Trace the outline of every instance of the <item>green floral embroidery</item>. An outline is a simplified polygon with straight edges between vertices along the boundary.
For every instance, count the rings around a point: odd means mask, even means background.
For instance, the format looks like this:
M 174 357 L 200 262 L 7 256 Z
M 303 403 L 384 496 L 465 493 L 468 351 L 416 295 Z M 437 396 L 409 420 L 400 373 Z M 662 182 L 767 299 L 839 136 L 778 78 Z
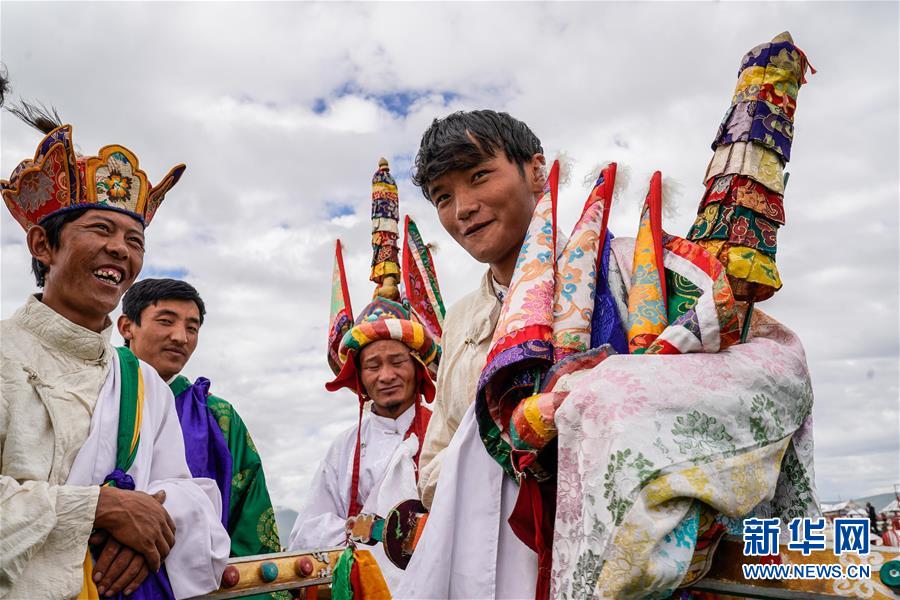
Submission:
M 601 556 L 595 553 L 591 550 L 587 550 L 577 561 L 572 580 L 571 590 L 572 594 L 571 598 L 576 599 L 588 598 L 592 596 L 602 568 L 603 562 Z
M 280 545 L 277 533 L 274 511 L 270 505 L 264 512 L 260 514 L 257 526 L 257 534 L 260 540 L 265 547 L 275 549 L 279 549 Z
M 582 352 L 588 349 L 582 338 L 566 331 L 563 335 L 560 345 L 564 347 L 571 348 L 578 352 Z
M 813 394 L 811 380 L 808 379 L 803 382 L 803 388 L 799 393 L 796 411 L 791 413 L 795 420 L 795 425 L 798 429 L 803 423 L 809 416 L 811 412 L 813 403 Z
M 755 441 L 761 444 L 765 444 L 784 437 L 784 429 L 780 417 L 777 412 L 775 403 L 765 395 L 757 395 L 753 397 L 750 409 L 749 423 L 751 432 Z M 773 427 L 768 427 L 771 420 Z
M 246 430 L 246 436 L 245 434 L 246 440 L 246 445 L 251 449 L 254 454 L 258 454 L 258 451 L 250 435 L 249 430 Z
M 626 469 L 633 471 L 641 484 L 655 476 L 656 472 L 653 468 L 653 463 L 647 459 L 639 452 L 632 458 L 632 449 L 626 449 L 612 454 L 604 479 L 604 496 L 608 501 L 607 509 L 613 514 L 615 525 L 620 525 L 626 513 L 633 503 L 631 499 L 620 497 L 616 483 L 622 479 L 618 476 Z
M 223 433 L 224 438 L 229 440 L 230 423 L 231 421 L 229 416 L 223 414 L 217 418 L 217 422 L 219 426 Z
M 670 271 L 666 271 L 666 282 L 668 293 L 667 305 L 668 318 L 670 323 L 675 321 L 680 317 L 695 307 L 702 294 L 702 290 L 697 286 L 685 277 L 677 273 Z
M 786 454 L 782 462 L 778 485 L 785 493 L 777 495 L 773 503 L 775 514 L 781 517 L 784 521 L 809 516 L 809 507 L 816 505 L 811 484 L 805 468 L 799 460 L 792 446 Z
M 665 456 L 667 457 L 670 455 L 670 451 L 660 437 L 657 437 L 653 445 L 658 450 Z
M 238 492 L 242 492 L 249 482 L 252 477 L 252 470 L 248 468 L 249 469 L 244 469 L 234 474 L 232 481 L 232 493 Z
M 716 418 L 697 411 L 692 411 L 688 415 L 676 417 L 676 424 L 671 431 L 682 454 L 691 454 L 696 455 L 710 453 L 733 453 L 735 449 L 732 436 L 728 434 L 723 424 L 718 423 Z

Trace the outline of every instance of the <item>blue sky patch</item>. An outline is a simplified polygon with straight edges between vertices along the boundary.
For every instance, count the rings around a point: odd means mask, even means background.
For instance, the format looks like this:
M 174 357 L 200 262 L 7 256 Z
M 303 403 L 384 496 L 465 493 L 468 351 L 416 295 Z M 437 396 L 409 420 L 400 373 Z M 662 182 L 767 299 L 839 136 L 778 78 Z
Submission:
M 188 270 L 182 267 L 166 268 L 150 265 L 143 268 L 141 272 L 141 279 L 152 278 L 161 278 L 184 279 L 188 274 Z
M 355 214 L 355 210 L 350 204 L 343 202 L 335 202 L 327 201 L 325 205 L 328 220 Z
M 407 153 L 402 155 L 395 155 L 391 157 L 390 162 L 391 173 L 397 181 L 408 180 L 411 178 L 411 171 L 414 158 L 412 154 Z
M 335 88 L 330 98 L 340 98 L 350 95 L 357 96 L 374 101 L 393 115 L 400 117 L 407 117 L 412 106 L 415 102 L 425 97 L 436 95 L 440 96 L 444 105 L 462 97 L 459 93 L 451 91 L 439 91 L 428 89 L 417 90 L 410 89 L 379 93 L 370 92 L 362 88 L 355 81 L 347 81 Z M 311 109 L 316 114 L 322 114 L 328 110 L 329 104 L 329 99 L 320 97 L 314 100 Z

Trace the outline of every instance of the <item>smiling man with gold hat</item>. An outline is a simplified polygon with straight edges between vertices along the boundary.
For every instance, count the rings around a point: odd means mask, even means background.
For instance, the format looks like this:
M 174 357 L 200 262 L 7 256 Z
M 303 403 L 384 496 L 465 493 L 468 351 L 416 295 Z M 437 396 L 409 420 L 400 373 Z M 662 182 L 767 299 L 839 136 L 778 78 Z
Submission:
M 398 257 L 398 214 L 396 186 L 383 160 L 373 180 L 373 259 L 371 279 L 378 285 L 374 299 L 353 322 L 343 265 L 340 240 L 337 244 L 333 282 L 332 311 L 328 360 L 337 378 L 325 385 L 330 392 L 346 387 L 357 395 L 360 409 L 359 423 L 339 435 L 318 468 L 291 535 L 290 549 L 311 549 L 344 545 L 348 540 L 348 520 L 363 514 L 384 517 L 401 501 L 417 499 L 418 456 L 431 413 L 427 405 L 435 397 L 432 376 L 440 356 L 439 335 L 443 309 L 430 254 L 411 220 L 406 219 L 404 251 L 404 299 L 400 294 L 400 261 Z M 386 559 L 380 546 L 371 549 L 390 588 L 402 572 Z
M 15 112 L 46 133 L 33 160 L 24 160 L 0 186 L 6 206 L 24 229 L 38 287 L 44 288 L 0 325 L 3 340 L 0 373 L 0 508 L 4 517 L 0 537 L 0 597 L 59 598 L 111 596 L 124 593 L 136 598 L 190 597 L 216 589 L 228 556 L 229 538 L 219 519 L 221 500 L 214 480 L 191 478 L 171 391 L 150 366 L 137 360 L 129 350 L 110 346 L 110 314 L 143 267 L 144 232 L 169 189 L 175 185 L 186 167 L 178 165 L 153 187 L 132 152 L 120 145 L 104 146 L 96 156 L 76 156 L 71 125 L 61 125 L 55 115 L 27 106 Z

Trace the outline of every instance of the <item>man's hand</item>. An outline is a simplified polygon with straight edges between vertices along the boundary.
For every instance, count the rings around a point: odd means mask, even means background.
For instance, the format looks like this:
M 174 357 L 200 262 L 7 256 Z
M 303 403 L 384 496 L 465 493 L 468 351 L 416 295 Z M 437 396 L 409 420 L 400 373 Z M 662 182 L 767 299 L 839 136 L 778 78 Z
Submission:
M 165 499 L 165 491 L 160 491 L 152 496 L 143 492 L 123 490 L 112 487 L 101 487 L 95 515 L 94 528 L 105 530 L 121 544 L 127 546 L 143 556 L 150 571 L 155 573 L 160 567 L 175 541 L 175 524 L 162 505 Z
M 93 580 L 96 585 L 99 594 L 109 597 L 113 596 L 124 590 L 126 595 L 132 594 L 150 573 L 147 563 L 144 557 L 130 548 L 121 544 L 109 536 L 93 570 Z

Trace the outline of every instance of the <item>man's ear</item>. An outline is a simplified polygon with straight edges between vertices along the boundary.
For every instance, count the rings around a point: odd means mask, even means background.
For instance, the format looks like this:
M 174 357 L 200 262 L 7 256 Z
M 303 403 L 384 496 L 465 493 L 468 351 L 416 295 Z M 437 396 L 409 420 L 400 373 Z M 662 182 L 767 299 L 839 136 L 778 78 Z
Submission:
M 119 316 L 117 323 L 117 328 L 124 339 L 130 341 L 134 339 L 134 334 L 133 332 L 134 322 L 124 314 Z
M 526 171 L 529 175 L 532 186 L 532 190 L 535 195 L 539 195 L 542 193 L 546 180 L 545 158 L 543 154 L 537 153 L 532 156 L 530 161 L 527 165 Z
M 35 225 L 29 229 L 26 235 L 26 240 L 29 251 L 31 255 L 46 267 L 49 267 L 52 261 L 52 256 L 53 250 L 50 245 L 48 236 L 45 229 L 39 225 Z

